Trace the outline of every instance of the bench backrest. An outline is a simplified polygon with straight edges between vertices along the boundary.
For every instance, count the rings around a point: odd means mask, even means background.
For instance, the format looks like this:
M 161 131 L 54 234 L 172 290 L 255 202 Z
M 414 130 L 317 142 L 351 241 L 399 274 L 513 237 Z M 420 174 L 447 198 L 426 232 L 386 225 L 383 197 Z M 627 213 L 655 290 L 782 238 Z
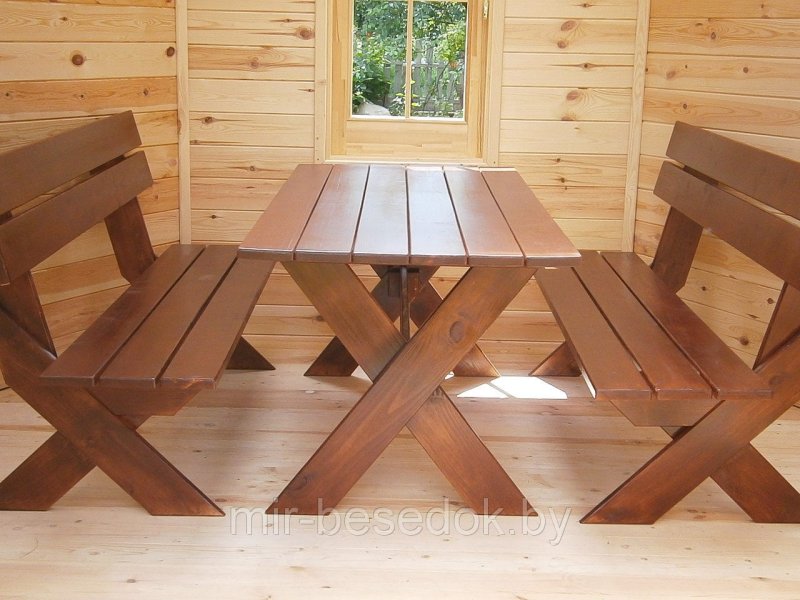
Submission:
M 683 286 L 703 230 L 708 230 L 783 280 L 784 287 L 759 356 L 759 362 L 794 334 L 800 326 L 800 230 L 795 219 L 800 219 L 800 163 L 747 145 L 697 127 L 677 122 L 667 152 L 668 157 L 680 163 L 683 167 L 667 162 L 662 166 L 654 193 L 672 206 L 652 267 L 676 290 Z
M 92 227 L 104 219 L 123 276 L 131 281 L 156 259 L 136 196 L 152 184 L 152 178 L 143 152 L 125 155 L 142 144 L 132 113 L 127 112 L 94 121 L 74 129 L 0 155 L 0 307 L 11 315 L 44 345 L 52 350 L 52 343 L 30 273 L 31 269 Z

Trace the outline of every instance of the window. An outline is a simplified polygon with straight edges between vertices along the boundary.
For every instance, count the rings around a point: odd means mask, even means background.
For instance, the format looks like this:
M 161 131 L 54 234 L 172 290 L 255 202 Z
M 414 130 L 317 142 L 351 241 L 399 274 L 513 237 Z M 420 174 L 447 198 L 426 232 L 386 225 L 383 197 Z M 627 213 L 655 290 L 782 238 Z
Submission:
M 488 4 L 482 0 L 341 0 L 332 2 L 330 48 L 331 52 L 329 158 L 417 159 L 477 161 L 483 156 L 483 127 L 485 107 Z

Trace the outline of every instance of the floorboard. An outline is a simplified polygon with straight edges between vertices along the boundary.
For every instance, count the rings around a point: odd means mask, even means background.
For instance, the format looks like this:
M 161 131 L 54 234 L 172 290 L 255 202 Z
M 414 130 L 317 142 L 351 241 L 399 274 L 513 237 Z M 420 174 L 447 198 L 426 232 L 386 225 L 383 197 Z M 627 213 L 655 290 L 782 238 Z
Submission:
M 542 597 L 597 598 L 797 598 L 800 593 L 800 526 L 752 524 L 712 482 L 705 483 L 654 526 L 585 526 L 577 520 L 662 445 L 667 437 L 658 429 L 632 427 L 608 405 L 592 401 L 582 383 L 573 379 L 450 379 L 445 386 L 469 421 L 539 511 L 541 518 L 480 520 L 461 507 L 448 484 L 405 429 L 333 513 L 323 519 L 264 515 L 265 508 L 369 385 L 363 374 L 348 378 L 310 378 L 301 376 L 317 348 L 312 343 L 294 347 L 288 340 L 285 354 L 272 347 L 268 354 L 278 370 L 265 373 L 226 373 L 220 390 L 202 394 L 175 417 L 152 418 L 142 429 L 145 436 L 227 512 L 224 518 L 151 517 L 101 473 L 94 471 L 48 513 L 0 512 L 0 598 L 186 598 L 199 599 L 380 598 L 442 598 L 521 599 Z M 6 474 L 49 435 L 50 427 L 7 389 L 0 394 L 0 477 Z M 756 440 L 756 445 L 796 486 L 800 486 L 800 409 L 794 408 Z M 523 373 L 530 365 L 506 365 L 504 372 Z

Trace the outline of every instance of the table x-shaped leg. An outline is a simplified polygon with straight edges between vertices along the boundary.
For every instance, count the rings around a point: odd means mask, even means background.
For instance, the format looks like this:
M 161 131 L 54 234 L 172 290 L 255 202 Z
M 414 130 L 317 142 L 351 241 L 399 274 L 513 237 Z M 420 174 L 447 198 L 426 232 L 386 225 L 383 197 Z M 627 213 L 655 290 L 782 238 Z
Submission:
M 304 375 L 311 376 L 347 376 L 352 374 L 359 365 L 339 338 L 335 336 L 308 369 Z M 411 318 L 417 325 L 421 325 L 441 305 L 442 299 L 429 281 L 436 271 L 436 267 L 419 267 L 419 287 L 411 298 Z M 453 369 L 454 374 L 458 376 L 495 377 L 500 375 L 478 346 L 472 346 Z M 390 292 L 390 270 L 387 266 L 375 265 L 373 269 L 382 279 L 372 291 L 372 295 L 393 322 L 401 313 L 401 299 Z
M 535 514 L 520 491 L 438 385 L 532 276 L 535 268 L 472 268 L 410 340 L 406 342 L 386 314 L 347 264 L 285 263 L 286 268 L 374 383 L 281 493 L 269 509 L 304 514 L 318 514 L 336 506 L 369 467 L 406 425 L 468 505 L 478 514 L 529 515 Z

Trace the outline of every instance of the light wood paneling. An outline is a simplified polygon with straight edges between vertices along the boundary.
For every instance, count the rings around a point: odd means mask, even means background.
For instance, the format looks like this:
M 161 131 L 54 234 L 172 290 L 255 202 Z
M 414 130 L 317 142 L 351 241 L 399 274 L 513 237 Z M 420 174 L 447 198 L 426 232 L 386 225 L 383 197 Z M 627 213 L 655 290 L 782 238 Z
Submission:
M 595 0 L 591 2 L 582 2 L 574 0 L 538 0 L 534 3 L 530 0 L 506 0 L 506 16 L 518 18 L 578 18 L 601 19 L 635 19 L 637 0 Z
M 535 86 L 627 88 L 631 88 L 633 58 L 632 54 L 611 55 L 607 54 L 575 53 L 505 53 L 503 64 L 503 81 L 505 86 Z
M 297 13 L 283 13 L 263 10 L 268 7 L 262 5 L 262 10 L 257 11 L 195 10 L 190 8 L 188 16 L 189 20 L 189 45 L 204 44 L 239 46 L 244 45 L 289 47 L 293 46 L 306 47 L 314 47 L 314 22 L 313 15 Z
M 529 19 L 507 18 L 505 33 L 505 52 L 551 52 L 558 51 L 607 53 L 632 55 L 633 51 L 635 20 L 626 20 L 562 19 Z
M 312 81 L 314 77 L 314 54 L 312 48 L 283 48 L 271 46 L 214 46 L 192 45 L 189 50 L 189 67 L 191 76 L 197 78 L 240 79 L 269 79 L 283 81 Z

